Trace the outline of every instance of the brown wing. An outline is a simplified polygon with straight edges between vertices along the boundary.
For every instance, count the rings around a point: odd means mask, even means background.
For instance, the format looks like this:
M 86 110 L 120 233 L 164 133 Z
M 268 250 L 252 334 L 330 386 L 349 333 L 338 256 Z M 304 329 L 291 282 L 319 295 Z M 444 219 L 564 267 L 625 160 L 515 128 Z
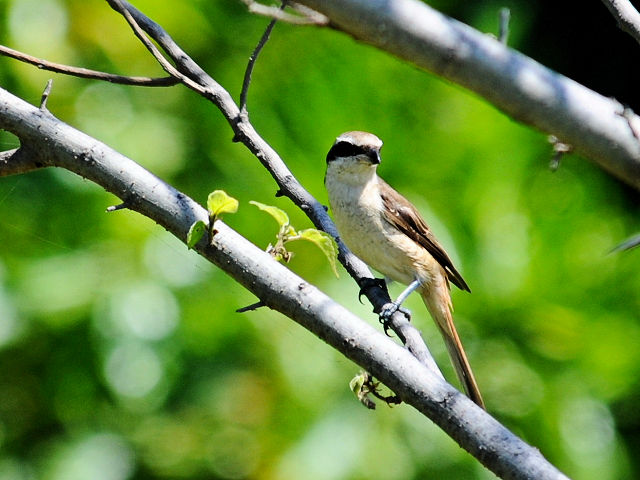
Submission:
M 413 205 L 405 198 L 382 180 L 380 178 L 381 186 L 380 192 L 385 208 L 385 219 L 417 243 L 424 247 L 436 260 L 445 270 L 450 281 L 459 288 L 470 292 L 470 289 L 460 274 L 456 269 L 443 247 L 439 243 L 427 225 Z

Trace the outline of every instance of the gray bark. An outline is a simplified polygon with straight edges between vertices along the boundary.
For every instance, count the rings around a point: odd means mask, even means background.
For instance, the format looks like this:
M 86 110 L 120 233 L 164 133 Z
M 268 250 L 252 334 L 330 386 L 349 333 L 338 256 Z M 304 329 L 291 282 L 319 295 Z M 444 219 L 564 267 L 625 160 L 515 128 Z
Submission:
M 508 48 L 497 40 L 466 25 L 443 15 L 425 4 L 416 0 L 297 0 L 301 3 L 327 16 L 333 27 L 465 87 L 481 96 L 513 118 L 551 134 L 620 179 L 640 190 L 640 118 L 617 101 L 603 96 L 547 68 L 521 53 Z
M 218 220 L 215 226 L 217 233 L 210 244 L 205 237 L 195 249 L 252 292 L 268 306 L 288 316 L 370 372 L 393 390 L 401 399 L 426 415 L 487 467 L 503 478 L 516 479 L 567 479 L 536 450 L 526 444 L 422 363 L 408 351 L 332 300 Z M 202 207 L 131 160 L 98 141 L 60 121 L 43 108 L 37 109 L 0 88 L 0 127 L 14 133 L 21 141 L 21 148 L 0 157 L 0 176 L 48 166 L 65 168 L 93 181 L 121 198 L 127 207 L 151 218 L 184 242 L 189 228 L 197 220 L 207 221 L 207 213 Z M 20 169 L 11 169 L 11 158 L 19 160 Z

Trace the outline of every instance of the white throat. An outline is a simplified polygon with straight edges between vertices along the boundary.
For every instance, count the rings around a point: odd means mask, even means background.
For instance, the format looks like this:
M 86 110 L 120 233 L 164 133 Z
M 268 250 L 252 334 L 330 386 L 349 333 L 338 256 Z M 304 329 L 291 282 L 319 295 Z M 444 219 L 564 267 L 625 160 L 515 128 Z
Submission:
M 354 187 L 361 187 L 371 182 L 378 183 L 377 169 L 377 165 L 372 165 L 370 161 L 364 160 L 356 160 L 352 157 L 346 158 L 338 158 L 328 163 L 325 179 L 325 183 L 328 189 L 330 189 L 330 184 L 340 183 Z

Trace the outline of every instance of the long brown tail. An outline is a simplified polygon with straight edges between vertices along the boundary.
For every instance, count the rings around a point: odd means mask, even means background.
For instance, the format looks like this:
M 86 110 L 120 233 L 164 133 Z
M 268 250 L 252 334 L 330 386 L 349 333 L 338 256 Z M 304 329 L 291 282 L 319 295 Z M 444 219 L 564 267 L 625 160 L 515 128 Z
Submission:
M 423 289 L 421 293 L 423 300 L 440 331 L 444 339 L 453 365 L 457 375 L 468 397 L 485 410 L 485 405 L 464 349 L 454 324 L 451 309 L 451 303 L 448 286 L 444 284 L 437 286 L 433 286 L 428 289 Z

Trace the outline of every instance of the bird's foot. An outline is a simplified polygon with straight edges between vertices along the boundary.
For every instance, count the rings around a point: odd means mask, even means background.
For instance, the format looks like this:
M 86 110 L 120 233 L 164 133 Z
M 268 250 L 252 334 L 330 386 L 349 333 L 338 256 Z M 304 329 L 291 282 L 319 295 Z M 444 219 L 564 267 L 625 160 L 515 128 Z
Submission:
M 411 318 L 411 314 L 410 310 L 406 309 L 396 302 L 385 303 L 382 308 L 379 314 L 380 319 L 385 321 L 389 320 L 396 311 L 400 311 L 409 321 Z
M 360 289 L 358 297 L 361 304 L 362 302 L 361 297 L 366 294 L 367 290 L 372 287 L 378 287 L 382 288 L 387 293 L 387 286 L 385 280 L 381 278 L 363 278 L 360 282 Z
M 411 314 L 410 310 L 400 306 L 397 302 L 392 302 L 384 304 L 379 314 L 379 321 L 383 326 L 385 334 L 389 336 L 388 332 L 389 326 L 389 322 L 392 316 L 396 311 L 400 311 L 410 322 L 411 318 Z

